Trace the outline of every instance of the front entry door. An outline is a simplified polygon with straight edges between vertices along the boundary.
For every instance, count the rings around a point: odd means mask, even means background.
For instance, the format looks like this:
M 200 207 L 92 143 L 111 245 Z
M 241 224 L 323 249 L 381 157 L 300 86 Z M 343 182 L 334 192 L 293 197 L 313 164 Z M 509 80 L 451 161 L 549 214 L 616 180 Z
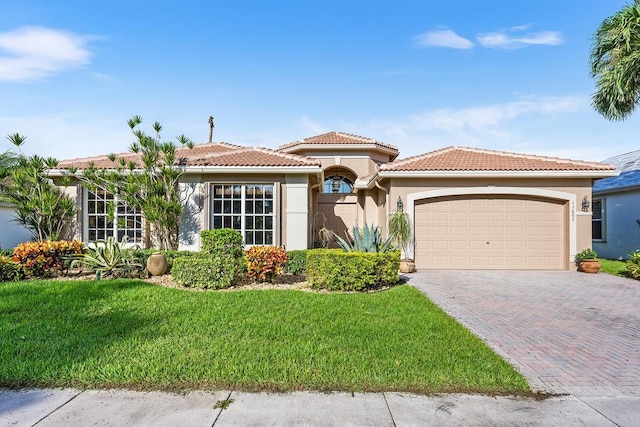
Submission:
M 357 196 L 353 194 L 318 194 L 318 210 L 320 218 L 316 218 L 316 228 L 325 227 L 344 239 L 346 232 L 351 233 L 353 227 L 357 225 Z M 335 240 L 330 247 L 336 247 Z M 314 240 L 317 240 L 317 236 L 314 236 Z

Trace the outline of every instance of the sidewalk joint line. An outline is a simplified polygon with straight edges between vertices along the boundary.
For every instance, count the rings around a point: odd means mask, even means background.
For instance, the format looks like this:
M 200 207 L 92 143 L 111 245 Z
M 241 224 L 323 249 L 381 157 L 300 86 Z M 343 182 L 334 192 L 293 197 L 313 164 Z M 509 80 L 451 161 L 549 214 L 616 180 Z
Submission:
M 32 427 L 34 427 L 40 423 L 49 416 L 61 408 L 69 403 L 81 394 L 84 393 L 84 389 L 60 405 L 45 415 L 41 418 L 35 423 L 34 423 Z
M 386 393 L 383 392 L 382 395 L 386 405 L 388 411 L 391 418 L 392 424 L 395 427 L 396 427 L 396 423 L 395 421 L 389 405 L 386 397 Z
M 586 402 L 580 397 L 574 395 L 575 398 L 602 416 L 609 421 L 614 425 L 618 427 L 622 427 L 621 426 L 599 410 Z
M 212 427 L 214 427 L 225 408 L 219 408 L 219 411 L 211 426 Z M 226 400 L 229 401 L 234 391 L 233 389 L 231 390 L 230 390 L 228 395 L 227 396 Z

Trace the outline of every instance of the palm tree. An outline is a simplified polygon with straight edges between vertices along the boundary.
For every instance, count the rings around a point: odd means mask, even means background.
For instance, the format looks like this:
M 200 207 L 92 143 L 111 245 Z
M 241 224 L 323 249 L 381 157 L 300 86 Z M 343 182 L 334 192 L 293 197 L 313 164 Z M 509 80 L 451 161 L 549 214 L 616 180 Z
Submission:
M 634 0 L 634 4 L 628 4 L 615 14 L 605 19 L 601 24 L 594 35 L 590 58 L 591 76 L 596 79 L 596 86 L 597 90 L 592 97 L 592 104 L 595 110 L 610 120 L 624 120 L 629 116 L 640 102 L 640 0 Z
M 11 169 L 18 165 L 18 156 L 14 153 L 10 151 L 5 151 L 4 153 L 0 153 L 0 179 L 4 178 L 9 175 Z

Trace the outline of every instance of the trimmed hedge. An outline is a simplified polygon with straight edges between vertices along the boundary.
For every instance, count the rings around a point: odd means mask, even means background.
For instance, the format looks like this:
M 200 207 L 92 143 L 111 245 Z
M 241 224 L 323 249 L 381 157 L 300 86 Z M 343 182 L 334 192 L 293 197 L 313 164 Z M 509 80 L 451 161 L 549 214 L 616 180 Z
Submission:
M 173 262 L 172 277 L 175 282 L 181 286 L 205 289 L 220 289 L 227 288 L 234 285 L 238 277 L 238 261 L 226 254 L 222 253 L 217 255 L 204 255 L 181 257 L 176 258 Z
M 358 252 L 346 252 L 340 249 L 315 249 L 307 251 L 306 278 L 312 288 L 336 291 L 365 291 L 397 284 L 399 277 L 400 251 L 372 253 Z
M 287 262 L 285 265 L 284 272 L 296 275 L 304 275 L 306 272 L 307 254 L 308 250 L 294 250 L 286 252 L 288 257 Z
M 243 239 L 241 233 L 236 230 L 228 228 L 223 228 L 221 229 L 205 230 L 201 231 L 201 250 L 203 253 L 214 254 L 222 253 L 239 260 L 243 259 L 244 255 L 243 244 Z

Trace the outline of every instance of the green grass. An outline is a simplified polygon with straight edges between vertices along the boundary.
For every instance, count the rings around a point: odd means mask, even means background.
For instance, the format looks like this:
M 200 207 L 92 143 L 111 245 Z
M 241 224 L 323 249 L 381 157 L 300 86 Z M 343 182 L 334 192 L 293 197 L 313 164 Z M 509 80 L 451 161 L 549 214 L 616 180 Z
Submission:
M 526 393 L 529 389 L 525 379 L 477 338 L 449 317 L 413 287 L 400 286 L 384 292 L 361 294 L 323 294 L 294 291 L 191 292 L 154 286 L 141 281 L 125 279 L 96 281 L 37 281 L 0 284 L 0 387 L 48 387 L 115 388 L 181 390 L 187 389 L 312 390 L 447 392 Z
M 605 259 L 600 258 L 599 260 L 601 265 L 600 271 L 606 273 L 613 275 L 624 277 L 628 277 L 627 272 L 626 261 L 615 260 Z

